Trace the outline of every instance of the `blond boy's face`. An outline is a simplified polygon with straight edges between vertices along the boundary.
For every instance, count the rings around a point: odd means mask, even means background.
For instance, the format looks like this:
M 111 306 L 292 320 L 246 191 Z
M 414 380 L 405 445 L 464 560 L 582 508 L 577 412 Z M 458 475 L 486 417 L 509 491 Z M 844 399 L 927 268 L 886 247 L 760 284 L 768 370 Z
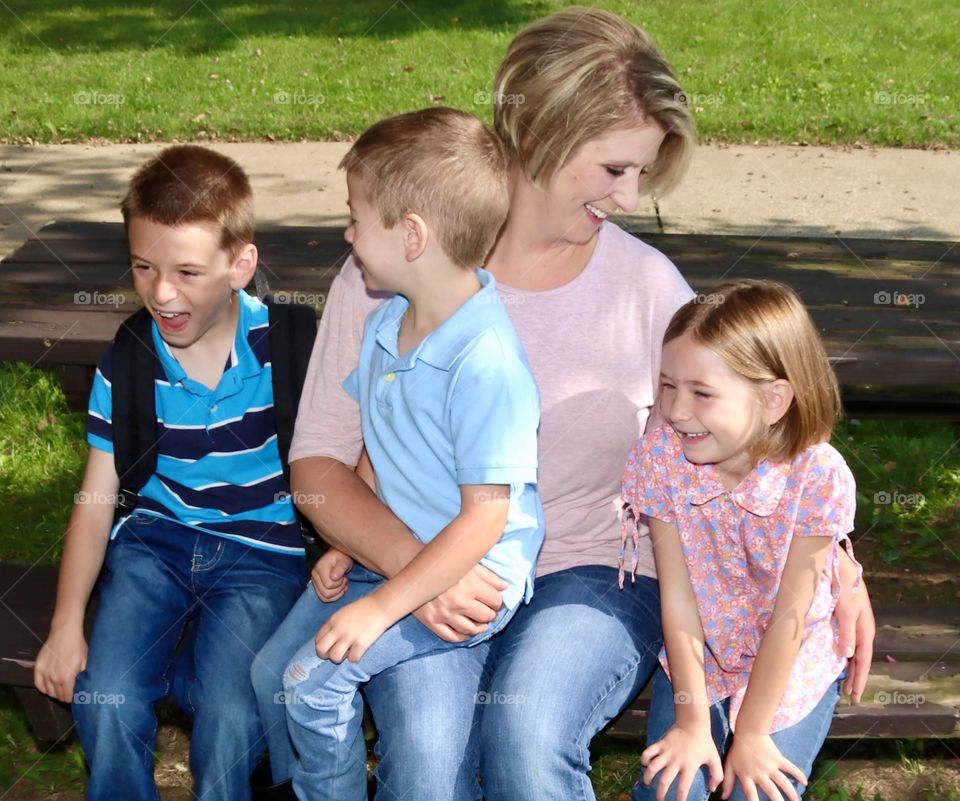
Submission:
M 352 217 L 343 237 L 352 247 L 354 257 L 361 269 L 366 287 L 370 290 L 399 291 L 400 287 L 397 282 L 405 263 L 402 226 L 398 224 L 389 229 L 383 225 L 377 207 L 368 199 L 364 178 L 354 173 L 347 173 L 348 203 Z
M 235 323 L 231 300 L 234 290 L 241 289 L 250 277 L 237 268 L 237 261 L 221 247 L 218 234 L 210 227 L 200 224 L 169 226 L 134 216 L 129 222 L 128 231 L 134 287 L 155 321 L 164 340 L 173 348 L 188 348 L 210 332 L 226 334 Z

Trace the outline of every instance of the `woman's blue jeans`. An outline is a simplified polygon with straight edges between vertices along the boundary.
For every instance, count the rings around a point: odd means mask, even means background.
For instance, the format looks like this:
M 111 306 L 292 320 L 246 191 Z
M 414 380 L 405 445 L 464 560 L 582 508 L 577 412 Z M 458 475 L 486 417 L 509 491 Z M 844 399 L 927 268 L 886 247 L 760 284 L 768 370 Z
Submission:
M 588 565 L 537 578 L 531 604 L 519 607 L 511 623 L 492 639 L 470 648 L 457 648 L 411 660 L 373 677 L 364 690 L 378 730 L 377 800 L 474 801 L 481 798 L 478 770 L 483 776 L 483 796 L 489 801 L 554 801 L 558 799 L 595 799 L 589 776 L 589 746 L 593 736 L 626 707 L 652 676 L 662 642 L 657 581 L 644 577 L 618 591 L 616 568 Z M 345 600 L 324 605 L 309 587 L 282 625 L 259 654 L 251 671 L 268 737 L 275 782 L 291 777 L 295 758 L 288 736 L 278 737 L 284 713 L 282 684 L 284 668 L 295 652 Z
M 157 517 L 136 515 L 126 522 L 108 548 L 86 668 L 77 678 L 72 708 L 80 740 L 90 768 L 87 800 L 155 801 L 159 798 L 153 777 L 156 730 L 155 704 L 171 694 L 171 662 L 188 620 L 196 619 L 190 653 L 177 658 L 177 665 L 189 671 L 177 694 L 178 701 L 187 703 L 194 722 L 190 742 L 190 761 L 197 797 L 205 801 L 250 799 L 250 773 L 265 745 L 248 671 L 255 654 L 284 618 L 304 585 L 304 558 L 257 549 Z
M 809 777 L 813 763 L 822 746 L 831 725 L 834 709 L 840 697 L 840 688 L 846 677 L 845 671 L 830 687 L 812 711 L 797 723 L 770 736 L 782 754 Z M 663 738 L 676 720 L 673 688 L 663 669 L 659 667 L 654 680 L 653 695 L 647 729 L 647 743 L 652 744 Z M 710 709 L 712 736 L 721 758 L 731 746 L 731 735 L 728 716 L 729 699 L 714 704 Z M 703 766 L 696 776 L 687 796 L 688 801 L 706 801 L 709 796 L 709 771 Z M 654 801 L 659 773 L 649 789 L 639 782 L 634 786 L 632 801 Z M 737 781 L 729 801 L 743 801 L 744 795 L 741 786 Z M 678 783 L 675 779 L 666 796 L 667 801 L 674 801 Z M 799 796 L 803 795 L 805 787 L 791 777 L 789 778 Z M 766 794 L 758 790 L 761 801 L 767 799 Z

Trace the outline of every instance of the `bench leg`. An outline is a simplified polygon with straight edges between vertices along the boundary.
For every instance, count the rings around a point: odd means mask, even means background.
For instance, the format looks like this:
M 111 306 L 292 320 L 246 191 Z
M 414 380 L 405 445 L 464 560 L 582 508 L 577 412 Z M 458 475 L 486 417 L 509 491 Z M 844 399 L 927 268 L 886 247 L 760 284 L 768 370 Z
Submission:
M 36 738 L 41 741 L 54 743 L 65 739 L 73 734 L 74 724 L 69 705 L 55 700 L 30 687 L 15 687 L 14 691 L 25 711 L 29 722 Z

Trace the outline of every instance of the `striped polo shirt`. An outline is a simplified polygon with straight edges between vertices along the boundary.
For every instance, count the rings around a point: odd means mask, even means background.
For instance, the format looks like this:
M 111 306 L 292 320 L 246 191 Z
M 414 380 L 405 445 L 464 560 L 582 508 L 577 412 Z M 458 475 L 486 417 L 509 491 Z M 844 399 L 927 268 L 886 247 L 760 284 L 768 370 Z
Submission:
M 153 340 L 158 358 L 154 366 L 158 435 L 158 470 L 141 489 L 135 513 L 160 516 L 213 534 L 272 551 L 299 555 L 304 552 L 288 484 L 283 475 L 278 447 L 274 409 L 267 306 L 242 291 L 237 294 L 240 312 L 234 344 L 217 387 L 213 390 L 188 377 L 153 323 Z M 103 355 L 94 378 L 88 412 L 88 442 L 91 446 L 113 454 L 111 382 L 113 345 Z

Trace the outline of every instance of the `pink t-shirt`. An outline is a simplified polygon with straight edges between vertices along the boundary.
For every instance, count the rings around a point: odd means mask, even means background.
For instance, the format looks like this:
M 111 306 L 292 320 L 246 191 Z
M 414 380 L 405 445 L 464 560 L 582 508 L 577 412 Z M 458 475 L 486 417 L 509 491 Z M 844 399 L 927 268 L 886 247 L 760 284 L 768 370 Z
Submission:
M 569 283 L 549 291 L 523 291 L 498 283 L 498 293 L 518 333 L 539 388 L 541 400 L 538 485 L 546 519 L 546 538 L 538 560 L 538 576 L 583 564 L 617 566 L 616 549 L 620 539 L 618 513 L 622 466 L 637 437 L 644 431 L 654 401 L 659 374 L 662 336 L 674 311 L 694 294 L 666 256 L 609 222 L 601 227 L 594 253 L 583 271 Z M 359 269 L 351 257 L 333 283 L 320 326 L 301 401 L 289 459 L 328 456 L 352 466 L 357 462 L 362 444 L 358 409 L 340 385 L 357 363 L 364 319 L 382 298 L 367 295 Z M 646 575 L 656 575 L 648 539 L 637 570 Z
M 836 543 L 854 528 L 855 490 L 854 478 L 840 454 L 826 442 L 807 448 L 791 462 L 762 462 L 732 491 L 725 490 L 714 465 L 694 465 L 685 459 L 679 437 L 670 426 L 663 425 L 645 435 L 630 454 L 623 481 L 623 495 L 633 514 L 624 520 L 628 534 L 633 520 L 641 514 L 676 525 L 704 631 L 706 688 L 709 702 L 731 698 L 729 718 L 734 729 L 754 660 L 772 613 L 793 536 L 828 536 L 834 539 L 810 608 L 800 650 L 773 722 L 773 732 L 795 724 L 811 711 L 847 663 L 834 649 L 835 625 L 832 616 L 839 592 Z M 659 658 L 667 669 L 665 648 Z

